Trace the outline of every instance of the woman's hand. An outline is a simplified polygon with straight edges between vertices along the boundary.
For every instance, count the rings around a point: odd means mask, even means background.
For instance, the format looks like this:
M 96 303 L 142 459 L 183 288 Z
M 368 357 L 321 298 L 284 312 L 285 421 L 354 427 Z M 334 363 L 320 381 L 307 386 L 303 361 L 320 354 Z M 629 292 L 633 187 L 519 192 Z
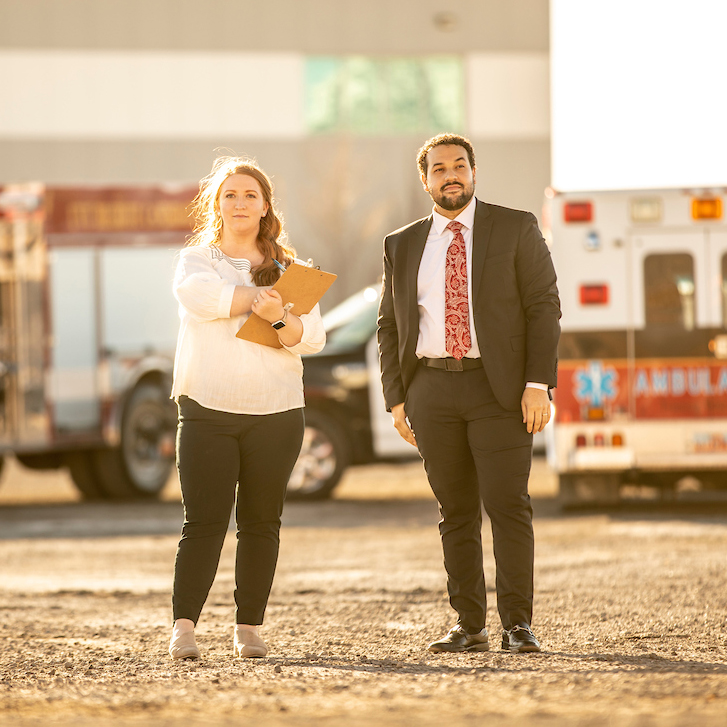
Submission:
M 271 288 L 270 290 L 260 290 L 253 301 L 252 306 L 252 312 L 272 324 L 284 318 L 285 311 L 280 294 Z M 279 341 L 285 346 L 290 347 L 297 345 L 302 340 L 303 330 L 303 324 L 299 317 L 289 312 L 286 318 L 286 325 L 277 331 Z
M 259 290 L 252 304 L 251 311 L 261 318 L 271 323 L 281 320 L 284 314 L 284 309 L 281 296 L 277 291 L 270 289 L 268 290 Z
M 256 298 L 261 290 L 269 290 L 272 286 L 263 287 L 239 285 L 235 287 L 230 312 L 230 317 L 235 317 L 248 314 L 252 311 L 253 300 Z

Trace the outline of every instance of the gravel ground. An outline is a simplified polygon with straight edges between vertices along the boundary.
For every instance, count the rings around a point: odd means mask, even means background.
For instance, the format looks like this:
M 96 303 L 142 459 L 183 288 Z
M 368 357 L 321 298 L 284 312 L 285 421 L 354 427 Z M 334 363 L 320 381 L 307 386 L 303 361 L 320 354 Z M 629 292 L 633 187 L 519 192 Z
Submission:
M 542 654 L 514 655 L 500 651 L 494 591 L 489 605 L 490 653 L 429 655 L 426 644 L 444 633 L 455 621 L 446 599 L 435 506 L 418 464 L 354 468 L 331 502 L 286 505 L 281 556 L 263 634 L 271 649 L 266 660 L 232 660 L 233 534 L 227 539 L 217 578 L 197 632 L 203 660 L 176 664 L 167 657 L 171 572 L 181 515 L 175 483 L 171 481 L 162 504 L 140 505 L 81 505 L 62 474 L 31 473 L 9 466 L 0 495 L 0 723 L 5 727 L 32 725 L 314 725 L 509 725 L 615 727 L 727 726 L 727 507 L 719 504 L 635 505 L 607 511 L 561 512 L 553 498 L 554 479 L 539 459 L 531 481 L 536 513 L 536 598 L 534 628 L 544 645 Z M 495 582 L 489 531 L 484 528 L 488 582 Z

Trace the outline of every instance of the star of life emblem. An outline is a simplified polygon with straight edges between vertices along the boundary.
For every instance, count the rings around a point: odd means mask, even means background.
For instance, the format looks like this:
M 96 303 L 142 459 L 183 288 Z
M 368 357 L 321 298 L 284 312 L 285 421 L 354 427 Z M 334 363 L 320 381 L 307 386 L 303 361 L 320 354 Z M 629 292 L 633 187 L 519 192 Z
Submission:
M 601 361 L 594 360 L 588 362 L 586 366 L 577 368 L 574 373 L 574 396 L 580 402 L 595 407 L 603 406 L 606 402 L 614 400 L 618 393 L 618 374 L 615 368 L 603 365 Z

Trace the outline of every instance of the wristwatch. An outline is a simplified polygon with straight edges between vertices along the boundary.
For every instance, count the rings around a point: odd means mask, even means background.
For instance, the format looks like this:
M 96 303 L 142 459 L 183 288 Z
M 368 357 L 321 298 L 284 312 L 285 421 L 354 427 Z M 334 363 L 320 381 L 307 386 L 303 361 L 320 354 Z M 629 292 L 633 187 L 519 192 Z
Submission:
M 279 320 L 275 322 L 271 323 L 271 325 L 274 329 L 279 330 L 286 326 L 285 320 L 287 316 L 287 310 L 284 310 L 283 317 Z

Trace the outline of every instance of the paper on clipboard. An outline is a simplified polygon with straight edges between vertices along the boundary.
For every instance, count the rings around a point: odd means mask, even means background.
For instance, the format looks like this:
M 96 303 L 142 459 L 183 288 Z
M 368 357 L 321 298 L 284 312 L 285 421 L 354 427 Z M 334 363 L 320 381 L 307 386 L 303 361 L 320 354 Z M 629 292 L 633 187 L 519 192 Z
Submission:
M 291 263 L 272 288 L 281 295 L 283 304 L 294 303 L 290 311 L 294 314 L 298 315 L 309 313 L 336 279 L 337 275 L 296 263 Z M 276 330 L 271 327 L 270 323 L 251 313 L 236 335 L 241 339 L 276 348 L 282 348 Z

